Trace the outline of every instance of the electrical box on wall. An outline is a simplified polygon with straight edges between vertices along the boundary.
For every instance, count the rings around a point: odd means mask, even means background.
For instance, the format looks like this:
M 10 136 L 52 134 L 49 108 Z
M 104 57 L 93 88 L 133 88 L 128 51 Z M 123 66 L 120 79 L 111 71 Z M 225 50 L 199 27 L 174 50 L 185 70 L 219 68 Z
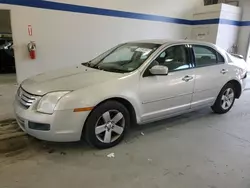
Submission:
M 210 28 L 207 26 L 196 26 L 195 28 L 195 25 L 192 29 L 191 34 L 192 38 L 196 40 L 207 41 L 209 41 L 210 33 Z
M 229 5 L 239 6 L 239 0 L 204 0 L 204 5 L 221 4 L 219 3 L 231 4 Z
M 218 0 L 204 0 L 204 5 L 207 5 L 218 4 Z

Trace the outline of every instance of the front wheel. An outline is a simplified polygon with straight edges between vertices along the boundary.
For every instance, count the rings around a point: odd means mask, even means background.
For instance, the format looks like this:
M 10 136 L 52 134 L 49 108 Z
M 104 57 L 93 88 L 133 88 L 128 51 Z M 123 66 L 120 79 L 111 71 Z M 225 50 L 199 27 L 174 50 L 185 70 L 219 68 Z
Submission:
M 121 142 L 129 126 L 130 120 L 129 112 L 128 111 L 124 105 L 116 101 L 107 101 L 102 104 L 95 109 L 91 113 L 87 120 L 85 124 L 84 133 L 86 141 L 91 145 L 100 149 L 103 149 L 112 147 L 116 145 Z
M 215 113 L 222 114 L 227 113 L 232 107 L 235 101 L 235 89 L 233 85 L 234 84 L 228 83 L 222 89 L 217 98 L 215 103 L 212 107 L 212 109 Z

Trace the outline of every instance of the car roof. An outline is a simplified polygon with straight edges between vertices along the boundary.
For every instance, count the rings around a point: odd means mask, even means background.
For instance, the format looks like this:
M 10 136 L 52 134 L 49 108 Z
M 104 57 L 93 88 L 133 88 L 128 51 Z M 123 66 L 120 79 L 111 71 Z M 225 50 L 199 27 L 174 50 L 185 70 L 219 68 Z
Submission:
M 131 43 L 150 43 L 163 45 L 164 44 L 170 44 L 168 45 L 175 44 L 187 43 L 196 44 L 207 45 L 212 46 L 210 45 L 215 46 L 214 44 L 207 42 L 202 41 L 188 40 L 176 40 L 160 39 L 151 39 L 150 40 L 146 40 L 132 41 L 128 42 Z

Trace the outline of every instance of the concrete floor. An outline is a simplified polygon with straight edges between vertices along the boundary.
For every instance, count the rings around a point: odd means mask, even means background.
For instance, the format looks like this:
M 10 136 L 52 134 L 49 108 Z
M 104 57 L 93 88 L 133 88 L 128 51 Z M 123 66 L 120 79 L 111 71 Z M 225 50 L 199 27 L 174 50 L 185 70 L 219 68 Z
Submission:
M 228 114 L 222 115 L 213 114 L 210 109 L 205 109 L 148 125 L 133 128 L 131 132 L 124 142 L 116 147 L 106 150 L 97 150 L 89 147 L 82 143 L 61 144 L 49 143 L 49 149 L 41 149 L 42 143 L 39 143 L 29 150 L 22 154 L 22 157 L 14 157 L 10 158 L 0 157 L 0 188 L 42 188 L 46 187 L 61 188 L 66 188 L 70 187 L 79 188 L 87 187 L 96 188 L 108 188 L 112 187 L 129 188 L 133 187 L 140 188 L 223 188 L 250 188 L 250 95 L 250 91 L 246 91 L 240 100 L 237 100 L 235 106 Z M 108 153 L 114 153 L 116 158 L 107 158 Z
M 16 79 L 16 74 L 0 74 L 0 85 L 4 85 L 15 84 L 17 82 Z
M 0 120 L 2 120 L 12 118 L 14 117 L 12 105 L 16 91 L 18 87 L 16 81 L 16 75 L 14 74 L 0 74 Z

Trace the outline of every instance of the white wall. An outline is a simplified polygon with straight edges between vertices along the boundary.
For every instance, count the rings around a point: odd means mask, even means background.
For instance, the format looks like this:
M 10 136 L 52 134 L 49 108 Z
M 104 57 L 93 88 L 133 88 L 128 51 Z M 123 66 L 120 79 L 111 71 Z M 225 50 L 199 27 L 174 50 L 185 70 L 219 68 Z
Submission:
M 231 50 L 232 46 L 237 44 L 239 28 L 237 25 L 233 25 L 220 23 L 220 24 L 216 23 L 218 24 L 213 24 L 193 26 L 192 31 L 192 39 L 205 41 L 214 43 L 215 44 L 226 50 Z M 241 19 L 241 9 L 238 7 L 225 4 L 217 4 L 215 5 L 203 6 L 196 9 L 194 13 L 194 20 L 201 20 L 214 19 L 240 21 Z M 200 34 L 204 35 L 203 37 L 199 37 L 198 34 Z
M 240 29 L 238 41 L 239 51 L 239 53 L 245 56 L 246 56 L 248 45 L 248 43 L 250 35 L 250 26 L 242 26 Z M 242 21 L 250 21 L 250 0 L 240 0 L 240 7 L 242 7 L 243 11 L 242 17 Z
M 232 47 L 236 45 L 237 45 L 238 39 L 238 34 L 240 29 L 239 26 L 235 25 L 223 24 L 219 24 L 219 25 L 216 44 L 222 48 L 230 52 L 237 53 L 232 51 L 233 50 Z M 220 19 L 224 19 L 236 21 L 241 21 L 241 18 L 242 12 L 241 8 L 234 6 L 225 4 L 221 4 L 221 8 Z
M 207 24 L 203 25 L 196 25 L 192 27 L 191 35 L 191 39 L 196 40 L 204 41 L 213 43 L 215 44 L 217 40 L 218 26 L 218 24 Z M 196 8 L 193 15 L 193 20 L 199 20 L 216 19 L 220 18 L 221 7 L 220 3 L 215 5 L 204 6 L 198 7 Z
M 189 37 L 191 26 L 169 23 L 152 21 L 140 20 L 102 16 L 43 9 L 33 8 L 21 6 L 0 4 L 0 9 L 11 9 L 11 14 L 12 30 L 15 49 L 15 53 L 18 83 L 24 79 L 33 75 L 50 70 L 77 64 L 89 60 L 105 50 L 121 42 L 133 40 L 156 38 L 164 38 L 179 39 Z M 177 18 L 191 19 L 194 7 L 203 5 L 203 0 L 177 0 L 173 1 L 163 0 L 125 0 L 121 1 L 113 0 L 98 1 L 90 0 L 59 0 L 56 2 L 63 2 L 71 4 L 104 8 L 133 12 L 151 14 L 166 16 Z M 30 60 L 28 54 L 26 45 L 30 41 L 35 41 L 37 45 L 37 60 Z M 33 37 L 28 36 L 27 28 L 30 23 L 33 28 Z

